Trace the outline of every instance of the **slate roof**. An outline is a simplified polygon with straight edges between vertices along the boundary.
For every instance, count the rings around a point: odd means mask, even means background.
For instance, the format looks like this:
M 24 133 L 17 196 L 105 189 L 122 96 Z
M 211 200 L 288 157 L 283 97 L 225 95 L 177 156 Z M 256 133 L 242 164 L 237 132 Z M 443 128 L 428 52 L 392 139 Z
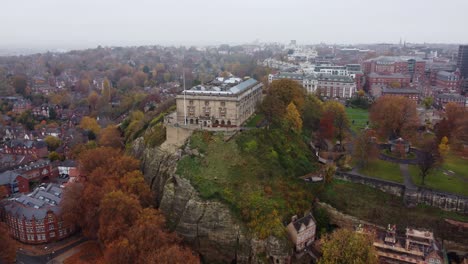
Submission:
M 37 188 L 31 193 L 27 195 L 21 195 L 20 197 L 8 200 L 5 204 L 5 211 L 9 214 L 14 216 L 18 218 L 24 218 L 28 220 L 37 219 L 41 219 L 46 218 L 47 212 L 51 211 L 56 214 L 60 213 L 60 204 L 62 197 L 63 189 L 60 185 L 51 183 L 46 186 L 41 186 Z
M 20 139 L 14 139 L 9 141 L 5 144 L 9 147 L 12 148 L 20 147 L 20 148 L 24 147 L 28 148 L 32 148 L 34 147 L 38 149 L 42 148 L 47 147 L 47 144 L 43 141 L 24 140 Z
M 14 171 L 9 170 L 2 173 L 0 173 L 0 185 L 2 185 L 13 184 L 16 179 L 17 176 L 20 176 L 20 174 Z
M 312 213 L 309 213 L 309 214 L 293 222 L 293 225 L 297 232 L 299 232 L 301 228 L 302 225 L 306 226 L 306 227 L 310 225 L 312 220 L 313 223 L 316 223 L 316 221 L 313 216 Z

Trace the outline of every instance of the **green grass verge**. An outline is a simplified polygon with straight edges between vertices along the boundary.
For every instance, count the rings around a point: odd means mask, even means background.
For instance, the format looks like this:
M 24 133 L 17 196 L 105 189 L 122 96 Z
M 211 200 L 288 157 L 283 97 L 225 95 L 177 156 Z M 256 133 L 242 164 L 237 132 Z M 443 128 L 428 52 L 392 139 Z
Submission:
M 246 127 L 256 127 L 259 122 L 264 119 L 264 115 L 262 114 L 257 113 L 247 121 L 244 125 Z
M 354 132 L 358 132 L 366 127 L 367 123 L 368 120 L 369 122 L 369 111 L 365 109 L 346 107 L 346 112 L 350 121 L 351 127 L 351 128 Z M 353 122 L 354 119 L 354 124 Z
M 424 185 L 422 185 L 422 177 L 421 179 L 419 168 L 414 165 L 409 166 L 409 171 L 412 178 L 414 184 L 432 189 L 437 190 L 468 196 L 468 179 L 458 174 L 455 175 L 446 173 L 440 169 L 436 169 L 430 172 L 428 176 L 426 176 Z M 447 167 L 443 165 L 442 167 Z
M 389 224 L 396 224 L 400 230 L 407 227 L 426 228 L 434 231 L 438 237 L 466 243 L 468 242 L 468 232 L 448 232 L 452 227 L 443 220 L 446 218 L 461 221 L 468 222 L 468 216 L 459 214 L 452 212 L 447 212 L 437 208 L 428 206 L 420 206 L 409 209 L 404 206 L 402 198 L 385 193 L 371 187 L 359 184 L 337 180 L 334 180 L 334 182 L 326 187 L 319 195 L 320 200 L 331 205 L 340 211 L 358 218 L 375 223 L 382 226 Z M 318 190 L 320 184 L 316 184 Z
M 403 178 L 401 174 L 400 169 L 398 164 L 377 159 L 369 163 L 369 165 L 365 168 L 361 168 L 358 172 L 366 176 L 391 181 L 402 183 L 404 182 Z

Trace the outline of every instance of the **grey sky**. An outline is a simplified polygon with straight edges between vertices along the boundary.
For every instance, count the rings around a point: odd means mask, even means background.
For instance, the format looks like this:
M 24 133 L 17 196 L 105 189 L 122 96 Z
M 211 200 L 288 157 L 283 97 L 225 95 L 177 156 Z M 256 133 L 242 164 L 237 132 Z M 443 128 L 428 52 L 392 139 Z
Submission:
M 410 42 L 468 43 L 468 0 L 462 0 L 282 0 L 164 0 L 0 0 L 0 47 L 33 47 L 66 48 L 93 47 L 99 45 L 197 44 L 241 43 L 255 40 L 285 42 L 295 38 L 299 43 L 355 43 L 398 42 L 400 37 Z

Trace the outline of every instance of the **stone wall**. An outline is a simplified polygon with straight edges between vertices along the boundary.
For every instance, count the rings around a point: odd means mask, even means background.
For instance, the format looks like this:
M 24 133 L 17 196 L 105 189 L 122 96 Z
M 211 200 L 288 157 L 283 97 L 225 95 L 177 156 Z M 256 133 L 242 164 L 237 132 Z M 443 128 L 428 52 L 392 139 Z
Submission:
M 402 184 L 390 181 L 383 180 L 345 172 L 336 172 L 335 178 L 351 182 L 363 184 L 380 190 L 384 192 L 404 198 L 405 204 L 409 207 L 415 206 L 419 204 L 424 204 L 440 208 L 446 211 L 451 211 L 468 214 L 468 197 L 461 195 L 427 189 L 428 188 L 419 187 L 415 189 L 408 189 Z
M 400 197 L 404 195 L 405 191 L 405 186 L 402 184 L 390 181 L 383 180 L 364 176 L 350 173 L 342 172 L 338 172 L 335 174 L 335 178 L 351 182 L 363 184 L 380 190 L 387 193 Z
M 451 211 L 463 213 L 468 215 L 468 197 L 463 196 L 439 191 L 436 191 L 424 188 L 419 187 L 418 189 L 414 190 L 407 189 L 405 192 L 404 201 L 409 206 L 414 206 L 418 204 L 424 204 L 440 208 L 446 211 Z

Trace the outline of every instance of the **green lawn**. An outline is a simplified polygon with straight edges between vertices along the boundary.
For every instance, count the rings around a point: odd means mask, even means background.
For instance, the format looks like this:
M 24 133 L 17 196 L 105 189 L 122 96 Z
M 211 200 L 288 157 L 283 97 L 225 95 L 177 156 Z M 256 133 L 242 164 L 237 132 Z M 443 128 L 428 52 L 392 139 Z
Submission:
M 459 176 L 464 178 L 464 179 L 468 180 L 468 159 L 464 159 L 458 156 L 453 153 L 451 153 L 444 158 L 444 162 L 442 166 L 444 169 L 453 171 L 454 172 Z
M 369 114 L 368 110 L 357 108 L 346 107 L 346 112 L 350 121 L 351 125 L 351 129 L 355 132 L 358 132 L 366 127 L 367 123 L 368 120 L 369 122 Z M 353 125 L 353 121 L 354 119 L 354 123 Z
M 369 177 L 377 178 L 385 180 L 403 183 L 403 178 L 401 174 L 400 169 L 398 164 L 377 159 L 377 160 L 373 161 L 365 168 L 359 170 L 360 173 Z
M 453 175 L 448 173 L 444 173 L 444 171 L 440 169 L 437 169 L 433 171 L 426 177 L 424 186 L 421 183 L 421 178 L 418 166 L 413 165 L 408 167 L 413 181 L 416 185 L 421 186 L 427 187 L 431 189 L 443 191 L 460 194 L 468 196 L 468 180 L 464 174 L 464 177 L 457 174 Z M 441 166 L 445 168 L 445 165 Z
M 263 118 L 264 120 L 264 115 L 262 114 L 256 113 L 258 114 L 253 114 L 255 115 L 251 117 L 244 125 L 244 126 L 249 127 L 256 127 L 257 123 L 261 121 Z
M 468 232 L 449 232 L 451 227 L 444 221 L 445 218 L 468 222 L 468 216 L 459 214 L 452 212 L 447 212 L 437 208 L 428 206 L 419 206 L 415 208 L 408 209 L 404 205 L 401 197 L 397 197 L 380 191 L 371 187 L 359 184 L 337 180 L 330 184 L 318 196 L 320 200 L 329 204 L 342 212 L 359 218 L 360 219 L 372 222 L 385 227 L 389 224 L 396 224 L 400 230 L 409 227 L 426 228 L 432 230 L 440 237 L 464 243 L 468 243 Z M 316 188 L 319 189 L 320 185 L 317 184 Z

